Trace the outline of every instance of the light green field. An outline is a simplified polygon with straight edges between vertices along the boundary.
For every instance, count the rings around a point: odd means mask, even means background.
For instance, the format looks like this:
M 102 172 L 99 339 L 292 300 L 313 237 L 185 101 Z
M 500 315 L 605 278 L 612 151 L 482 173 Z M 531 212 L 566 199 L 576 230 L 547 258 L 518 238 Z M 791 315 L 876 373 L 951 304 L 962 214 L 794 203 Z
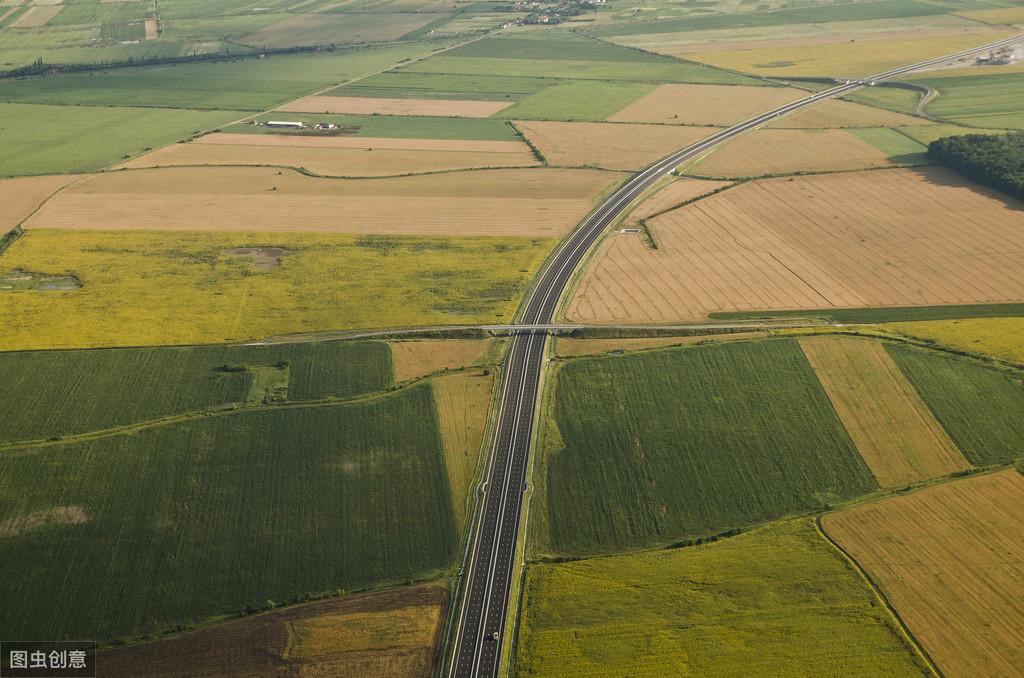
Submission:
M 914 90 L 890 87 L 875 87 L 858 90 L 842 98 L 867 105 L 912 115 L 916 114 L 918 104 L 921 98 L 921 93 Z
M 598 81 L 571 81 L 553 85 L 537 93 L 525 97 L 510 107 L 499 112 L 496 116 L 506 119 L 526 119 L 592 121 L 602 121 L 654 89 L 654 84 Z
M 518 652 L 518 675 L 523 677 L 672 676 L 921 676 L 929 673 L 863 579 L 834 548 L 819 536 L 810 518 L 773 525 L 708 545 L 562 563 L 532 565 L 528 568 Z
M 921 164 L 928 161 L 926 146 L 893 129 L 887 128 L 864 128 L 860 129 L 850 129 L 848 132 L 873 146 L 887 155 L 892 162 L 902 164 Z
M 451 118 L 447 117 L 321 114 L 287 113 L 286 119 L 310 123 L 321 122 L 331 122 L 345 129 L 346 136 L 404 138 L 482 140 L 514 140 L 519 138 L 514 129 L 504 120 L 481 118 Z M 283 135 L 294 134 L 285 130 L 245 124 L 239 124 L 224 128 L 224 132 Z M 257 116 L 256 120 L 263 122 L 283 117 L 281 113 L 270 113 Z
M 83 172 L 107 167 L 127 157 L 189 137 L 197 132 L 209 130 L 244 115 L 233 111 L 199 111 L 182 109 L 64 106 L 0 103 L 0 176 Z
M 926 109 L 929 114 L 942 119 L 973 127 L 1024 129 L 1024 72 L 1017 72 L 1001 74 L 985 74 L 982 70 L 979 74 L 930 79 L 924 78 L 913 78 L 913 82 L 936 89 L 940 94 L 926 105 Z

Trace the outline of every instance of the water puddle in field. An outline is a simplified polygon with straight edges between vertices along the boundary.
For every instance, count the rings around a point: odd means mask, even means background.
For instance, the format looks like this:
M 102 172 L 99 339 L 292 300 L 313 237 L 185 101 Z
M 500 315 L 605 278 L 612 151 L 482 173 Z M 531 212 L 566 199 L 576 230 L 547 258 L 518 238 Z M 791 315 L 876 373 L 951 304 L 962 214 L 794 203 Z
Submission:
M 286 249 L 279 247 L 244 247 L 242 248 L 236 248 L 223 252 L 224 255 L 233 258 L 245 258 L 250 260 L 254 268 L 266 270 L 273 268 L 279 265 L 283 256 L 288 253 Z
M 0 291 L 19 291 L 23 290 L 38 291 L 65 291 L 81 289 L 82 285 L 78 278 L 72 275 L 57 275 L 26 271 L 19 269 L 14 269 L 0 276 Z

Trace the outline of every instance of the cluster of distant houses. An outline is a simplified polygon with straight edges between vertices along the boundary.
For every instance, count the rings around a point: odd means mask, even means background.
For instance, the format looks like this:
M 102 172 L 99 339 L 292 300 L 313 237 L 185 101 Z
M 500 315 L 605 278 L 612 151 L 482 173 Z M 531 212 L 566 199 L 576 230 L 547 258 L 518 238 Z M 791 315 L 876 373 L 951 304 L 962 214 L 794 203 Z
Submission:
M 301 121 L 269 121 L 265 122 L 253 121 L 252 125 L 265 126 L 269 128 L 292 129 L 310 129 L 320 131 L 335 130 L 339 126 L 330 122 L 318 122 L 308 123 Z

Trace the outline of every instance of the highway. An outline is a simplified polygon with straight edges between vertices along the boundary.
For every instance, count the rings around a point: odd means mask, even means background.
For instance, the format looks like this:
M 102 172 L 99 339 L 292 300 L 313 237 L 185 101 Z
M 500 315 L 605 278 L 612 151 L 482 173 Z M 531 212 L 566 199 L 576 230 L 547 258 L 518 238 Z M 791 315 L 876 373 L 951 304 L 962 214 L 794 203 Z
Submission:
M 526 484 L 527 464 L 532 440 L 539 382 L 543 366 L 547 333 L 543 326 L 551 324 L 560 299 L 588 250 L 637 197 L 676 167 L 730 139 L 791 112 L 837 97 L 877 82 L 1020 41 L 1024 35 L 1017 35 L 997 42 L 881 73 L 866 79 L 844 83 L 767 112 L 722 131 L 670 155 L 634 175 L 598 206 L 554 252 L 538 275 L 520 310 L 517 320 L 525 328 L 514 336 L 503 367 L 503 386 L 493 445 L 484 477 L 480 507 L 475 518 L 464 578 L 460 582 L 454 641 L 449 673 L 452 678 L 498 675 L 512 580 L 516 573 L 516 545 Z

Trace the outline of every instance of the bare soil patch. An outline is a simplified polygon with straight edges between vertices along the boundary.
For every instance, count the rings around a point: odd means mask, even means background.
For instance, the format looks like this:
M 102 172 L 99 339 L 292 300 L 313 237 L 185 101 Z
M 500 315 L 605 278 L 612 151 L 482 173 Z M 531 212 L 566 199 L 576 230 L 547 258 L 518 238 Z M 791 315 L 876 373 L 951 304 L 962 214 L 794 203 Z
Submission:
M 717 128 L 613 123 L 532 121 L 516 121 L 516 125 L 553 165 L 572 167 L 590 166 L 623 170 L 636 170 L 677 150 L 714 133 Z
M 84 507 L 78 506 L 57 506 L 52 508 L 38 511 L 12 519 L 0 521 L 0 538 L 14 537 L 34 530 L 53 525 L 72 525 L 85 523 L 90 519 Z
M 796 88 L 691 84 L 665 84 L 627 106 L 609 118 L 611 122 L 657 123 L 687 125 L 730 125 L 746 120 L 766 111 L 805 97 L 807 93 Z
M 918 641 L 946 676 L 1016 676 L 1024 664 L 1024 611 L 1019 594 L 1024 588 L 1024 475 L 1013 469 L 989 475 L 963 479 L 828 515 L 822 520 L 825 529 L 869 574 L 887 596 Z
M 488 352 L 495 344 L 495 340 L 429 340 L 395 341 L 390 343 L 395 382 L 399 383 L 446 369 L 454 369 L 482 363 Z
M 56 192 L 81 176 L 61 175 L 52 176 L 29 177 L 9 179 L 0 179 L 0 233 L 6 232 L 23 220 L 44 201 Z
M 511 106 L 513 102 L 503 102 L 468 100 L 417 99 L 399 98 L 369 98 L 317 95 L 304 97 L 283 105 L 276 110 L 286 112 L 300 112 L 334 114 L 391 115 L 487 118 Z
M 746 177 L 788 173 L 802 171 L 813 172 L 866 169 L 891 165 L 892 161 L 886 154 L 866 142 L 843 130 L 760 129 L 741 136 L 723 145 L 687 170 L 691 173 L 711 176 L 734 177 Z
M 99 658 L 104 676 L 125 677 L 142 675 L 160 677 L 287 675 L 312 676 L 354 675 L 376 678 L 395 676 L 430 676 L 434 668 L 434 656 L 440 637 L 442 612 L 448 598 L 446 590 L 434 584 L 353 596 L 290 607 L 185 633 L 163 640 L 106 652 Z
M 606 172 L 542 168 L 427 175 L 367 180 L 319 179 L 288 170 L 241 167 L 203 167 L 124 171 L 93 176 L 53 198 L 26 223 L 26 227 L 83 230 L 153 230 L 411 233 L 454 235 L 558 236 L 569 230 L 591 209 L 594 199 L 620 176 Z
M 970 465 L 918 396 L 880 342 L 872 340 L 830 336 L 800 338 L 800 345 L 857 449 L 882 487 L 897 487 L 966 469 Z
M 158 38 L 159 34 L 157 22 L 155 19 L 145 19 L 144 24 L 145 40 L 153 40 Z
M 1024 300 L 1024 270 L 1019 264 L 1024 247 L 1024 205 L 971 184 L 945 170 L 931 168 L 920 170 L 904 169 L 760 180 L 732 188 L 647 222 L 659 249 L 651 250 L 637 234 L 613 235 L 602 244 L 566 312 L 570 319 L 587 322 L 665 322 L 703 319 L 711 312 L 878 306 L 901 306 L 1010 302 Z

